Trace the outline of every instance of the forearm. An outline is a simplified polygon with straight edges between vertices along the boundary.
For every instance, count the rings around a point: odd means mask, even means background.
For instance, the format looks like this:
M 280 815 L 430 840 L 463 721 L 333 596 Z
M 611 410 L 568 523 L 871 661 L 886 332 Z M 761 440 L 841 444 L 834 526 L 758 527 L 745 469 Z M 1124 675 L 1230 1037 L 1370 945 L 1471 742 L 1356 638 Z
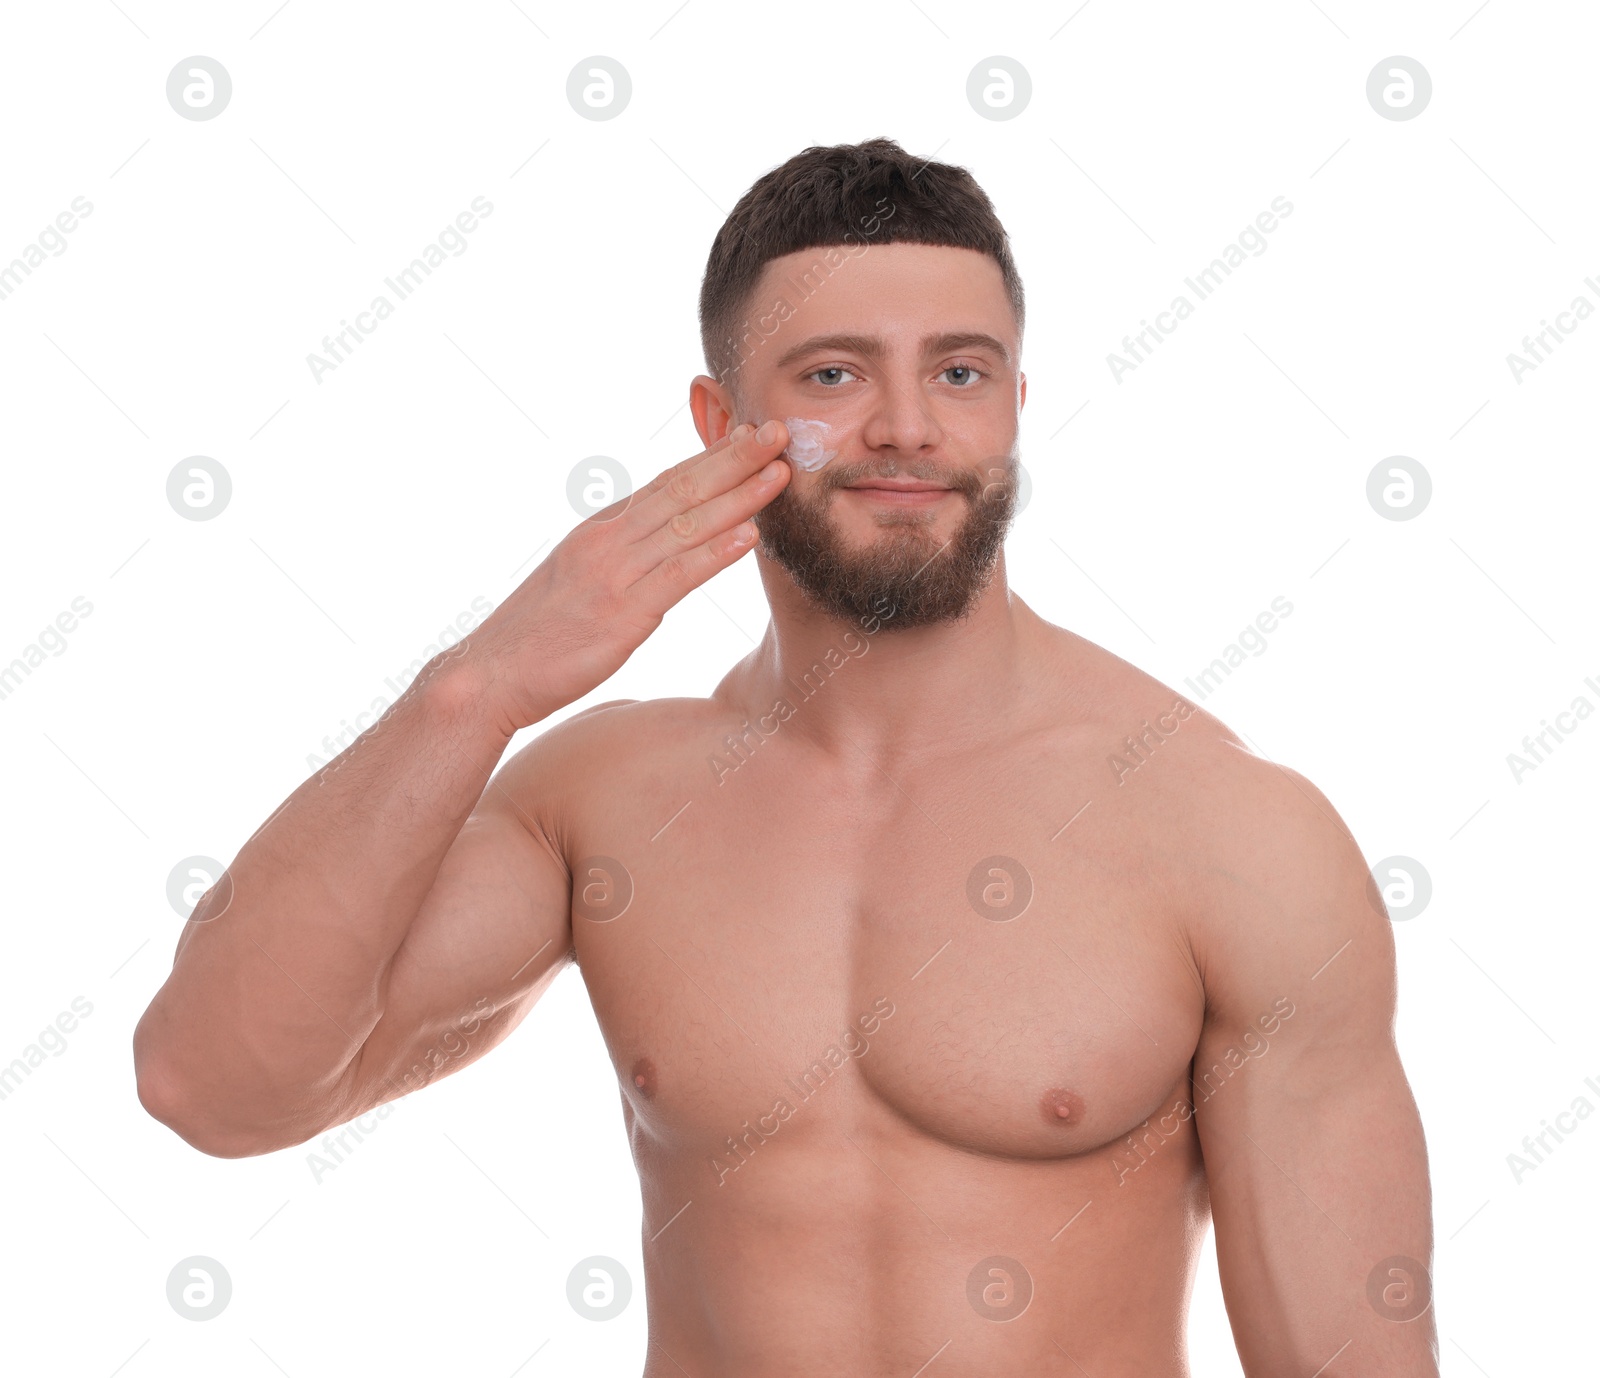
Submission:
M 171 975 L 141 1020 L 133 1039 L 139 1096 L 146 1109 L 198 1147 L 219 1156 L 239 1156 L 302 1140 L 360 1100 L 361 1050 L 391 1003 L 397 1010 L 388 1051 L 452 1014 L 454 965 L 493 961 L 496 924 L 544 924 L 554 963 L 567 950 L 554 939 L 568 924 L 571 879 L 564 864 L 532 844 L 514 800 L 498 800 L 499 829 L 479 829 L 480 860 L 463 860 L 455 875 L 458 892 L 430 940 L 410 941 L 449 854 L 513 734 L 586 695 L 612 676 L 681 599 L 749 551 L 757 535 L 750 517 L 777 496 L 790 471 L 775 461 L 787 440 L 782 424 L 742 427 L 576 526 L 460 647 L 431 663 L 398 703 L 326 769 L 304 783 L 247 843 L 187 923 Z M 499 913 L 477 924 L 490 934 L 472 937 L 477 888 L 463 870 L 499 871 Z
M 337 1099 L 341 1078 L 382 1013 L 388 971 L 449 850 L 511 738 L 477 690 L 481 680 L 469 656 L 445 656 L 432 661 L 390 711 L 329 765 L 301 784 L 246 844 L 185 925 L 171 974 L 136 1028 L 134 1048 L 141 1095 L 154 1113 L 187 1137 L 204 1136 L 214 1151 L 247 1152 L 259 1137 L 280 1140 L 302 1124 L 313 1134 L 327 1105 Z

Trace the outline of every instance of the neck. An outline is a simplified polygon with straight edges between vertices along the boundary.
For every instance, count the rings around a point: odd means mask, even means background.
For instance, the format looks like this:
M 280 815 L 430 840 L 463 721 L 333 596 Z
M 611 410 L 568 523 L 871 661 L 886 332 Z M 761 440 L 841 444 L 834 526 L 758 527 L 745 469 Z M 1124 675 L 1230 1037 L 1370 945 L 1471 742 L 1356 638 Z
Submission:
M 995 719 L 1024 695 L 1023 662 L 1041 621 L 1008 587 L 1002 550 L 989 583 L 963 620 L 896 628 L 892 613 L 857 624 L 817 611 L 780 567 L 757 553 L 773 617 L 759 646 L 732 671 L 719 692 L 730 694 L 746 712 L 766 714 L 782 699 L 794 710 L 787 724 L 831 754 L 875 760 L 915 758 L 922 745 L 968 741 L 993 731 Z

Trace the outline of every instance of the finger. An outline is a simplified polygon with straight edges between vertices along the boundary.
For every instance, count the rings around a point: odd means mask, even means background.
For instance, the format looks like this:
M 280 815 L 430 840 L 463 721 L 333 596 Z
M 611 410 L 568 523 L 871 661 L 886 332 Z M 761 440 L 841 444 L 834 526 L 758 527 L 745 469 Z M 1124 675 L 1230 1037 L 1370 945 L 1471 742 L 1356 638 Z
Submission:
M 666 484 L 675 474 L 728 447 L 738 431 L 726 433 L 700 454 L 672 466 L 658 474 L 645 485 L 617 499 L 607 506 L 591 514 L 586 520 L 598 524 L 608 523 L 627 512 L 644 498 Z
M 628 577 L 635 580 L 666 559 L 681 555 L 733 530 L 771 503 L 792 479 L 793 469 L 784 458 L 775 458 L 729 491 L 680 512 L 646 538 L 628 549 L 623 558 L 623 568 Z
M 645 616 L 658 620 L 689 593 L 738 560 L 754 546 L 757 534 L 754 521 L 744 520 L 731 530 L 722 532 L 699 545 L 664 558 L 628 589 L 627 598 Z
M 773 439 L 762 444 L 755 429 L 737 428 L 729 444 L 674 467 L 648 495 L 637 500 L 623 519 L 622 531 L 628 539 L 643 543 L 678 516 L 736 487 L 781 453 L 787 442 L 787 431 L 781 422 L 773 422 Z
M 701 462 L 708 457 L 726 450 L 737 440 L 755 429 L 746 423 L 725 433 L 703 451 L 662 471 L 632 495 L 633 502 L 637 503 L 666 485 L 673 477 Z

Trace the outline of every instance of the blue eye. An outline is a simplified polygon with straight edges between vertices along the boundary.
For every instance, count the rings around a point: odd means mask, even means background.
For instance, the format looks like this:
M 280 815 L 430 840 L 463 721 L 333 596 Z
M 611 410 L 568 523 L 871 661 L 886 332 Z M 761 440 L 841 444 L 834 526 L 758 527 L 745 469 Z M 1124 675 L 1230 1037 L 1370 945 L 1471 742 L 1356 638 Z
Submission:
M 841 366 L 830 366 L 808 373 L 809 378 L 818 379 L 824 387 L 838 387 L 846 377 L 855 377 L 849 370 Z M 823 375 L 838 375 L 838 381 L 825 381 Z
M 971 382 L 982 376 L 978 371 L 967 365 L 958 365 L 947 368 L 942 372 L 947 376 L 953 374 L 966 375 L 961 379 L 951 379 L 959 389 L 969 386 Z

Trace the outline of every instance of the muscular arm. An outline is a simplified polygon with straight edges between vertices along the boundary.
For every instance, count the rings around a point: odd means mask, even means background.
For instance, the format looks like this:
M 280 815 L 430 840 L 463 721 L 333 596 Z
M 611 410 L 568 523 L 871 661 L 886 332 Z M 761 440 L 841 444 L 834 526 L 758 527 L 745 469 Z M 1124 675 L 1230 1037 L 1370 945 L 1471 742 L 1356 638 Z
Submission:
M 1437 1343 L 1431 1299 L 1431 1203 L 1422 1126 L 1394 1045 L 1395 973 L 1393 937 L 1358 848 L 1326 799 L 1305 778 L 1241 754 L 1239 778 L 1219 843 L 1219 880 L 1195 944 L 1208 1004 L 1193 1070 L 1195 1115 L 1209 1178 L 1221 1282 L 1244 1372 L 1252 1378 L 1436 1378 Z
M 147 1109 L 191 1144 L 216 1156 L 243 1157 L 295 1144 L 474 1061 L 516 1027 L 570 953 L 569 880 L 564 863 L 546 846 L 519 804 L 546 787 L 540 737 L 487 780 L 510 738 L 478 705 L 471 666 L 431 665 L 385 719 L 299 788 L 245 846 L 184 927 L 170 976 L 140 1021 L 133 1038 L 139 1094 Z
M 515 732 L 582 698 L 617 671 L 678 601 L 749 551 L 757 535 L 750 518 L 782 490 L 790 470 L 776 459 L 788 437 L 780 422 L 740 426 L 573 529 L 461 647 L 431 662 L 394 707 L 324 771 L 304 782 L 249 841 L 187 922 L 171 974 L 136 1027 L 133 1046 L 138 1093 L 146 1109 L 196 1146 L 217 1156 L 247 1156 L 294 1144 L 482 1055 L 520 1020 L 570 952 L 570 875 L 520 798 L 550 801 L 560 792 L 561 727 L 541 737 L 491 781 L 489 775 Z

